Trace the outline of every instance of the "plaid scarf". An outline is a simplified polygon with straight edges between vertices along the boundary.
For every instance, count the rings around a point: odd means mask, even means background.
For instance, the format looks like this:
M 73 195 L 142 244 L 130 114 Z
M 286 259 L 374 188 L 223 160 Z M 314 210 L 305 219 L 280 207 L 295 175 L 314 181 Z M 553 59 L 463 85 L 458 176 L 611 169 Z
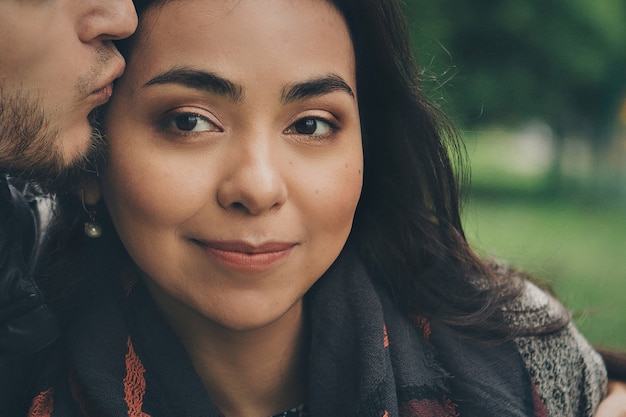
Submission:
M 346 249 L 335 263 L 307 294 L 306 303 L 310 324 L 310 354 L 308 411 L 311 416 L 407 417 L 500 416 L 545 416 L 545 410 L 535 393 L 531 380 L 514 343 L 504 343 L 497 346 L 473 344 L 444 327 L 417 317 L 407 318 L 399 313 L 387 296 L 373 285 L 357 256 Z M 73 324 L 67 335 L 66 364 L 46 372 L 30 410 L 29 417 L 83 416 L 88 417 L 217 417 L 222 415 L 213 404 L 179 339 L 163 318 L 145 287 L 138 282 L 135 273 L 125 270 L 123 282 L 127 284 L 113 296 L 101 296 L 91 302 Z

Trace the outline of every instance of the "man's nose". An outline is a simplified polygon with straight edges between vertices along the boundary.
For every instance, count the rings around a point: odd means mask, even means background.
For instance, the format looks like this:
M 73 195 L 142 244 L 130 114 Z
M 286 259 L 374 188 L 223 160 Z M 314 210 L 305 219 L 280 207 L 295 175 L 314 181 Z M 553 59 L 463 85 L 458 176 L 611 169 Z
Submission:
M 137 16 L 134 5 L 131 0 L 84 0 L 79 2 L 82 15 L 80 16 L 77 29 L 79 38 L 83 42 L 90 42 L 94 40 L 117 40 L 127 38 L 136 30 L 137 24 Z

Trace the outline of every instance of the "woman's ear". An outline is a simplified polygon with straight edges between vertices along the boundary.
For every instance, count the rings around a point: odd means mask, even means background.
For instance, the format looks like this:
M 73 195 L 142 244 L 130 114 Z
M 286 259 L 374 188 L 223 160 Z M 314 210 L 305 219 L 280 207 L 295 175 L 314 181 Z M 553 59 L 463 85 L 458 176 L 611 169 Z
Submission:
M 92 206 L 98 203 L 102 196 L 97 176 L 95 175 L 90 175 L 81 179 L 81 189 L 83 202 L 85 205 Z

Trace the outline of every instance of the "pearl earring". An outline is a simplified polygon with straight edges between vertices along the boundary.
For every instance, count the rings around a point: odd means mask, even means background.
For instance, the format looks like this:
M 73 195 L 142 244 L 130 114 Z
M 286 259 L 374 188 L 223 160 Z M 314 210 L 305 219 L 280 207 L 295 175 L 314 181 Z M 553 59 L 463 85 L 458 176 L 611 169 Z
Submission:
M 81 200 L 82 206 L 88 217 L 88 219 L 84 224 L 84 232 L 87 237 L 92 238 L 99 238 L 102 234 L 102 229 L 95 219 L 96 211 L 87 209 L 84 200 L 84 192 L 85 191 L 81 190 Z

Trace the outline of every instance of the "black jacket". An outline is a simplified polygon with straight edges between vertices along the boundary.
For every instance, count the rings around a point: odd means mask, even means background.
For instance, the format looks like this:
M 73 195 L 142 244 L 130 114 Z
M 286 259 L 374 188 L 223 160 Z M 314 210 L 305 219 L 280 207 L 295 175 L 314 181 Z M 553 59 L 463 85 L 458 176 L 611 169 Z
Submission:
M 58 336 L 58 330 L 55 318 L 44 303 L 43 296 L 32 278 L 38 252 L 41 233 L 41 218 L 38 205 L 41 196 L 30 190 L 27 183 L 20 183 L 4 175 L 0 175 L 0 417 L 17 415 L 23 402 L 29 394 L 28 386 L 31 372 L 37 368 L 39 359 Z

